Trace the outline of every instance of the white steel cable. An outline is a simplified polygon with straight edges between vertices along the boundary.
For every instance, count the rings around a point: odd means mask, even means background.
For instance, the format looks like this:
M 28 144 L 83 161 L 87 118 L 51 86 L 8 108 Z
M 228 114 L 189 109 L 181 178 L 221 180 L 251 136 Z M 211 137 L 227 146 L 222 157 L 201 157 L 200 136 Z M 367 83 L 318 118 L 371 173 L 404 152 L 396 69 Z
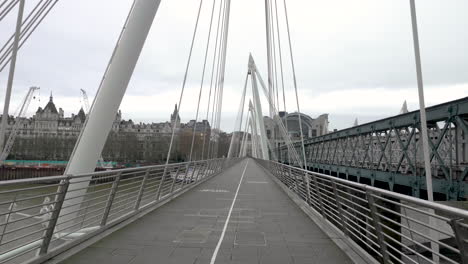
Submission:
M 219 8 L 218 20 L 217 25 L 217 31 L 215 39 L 215 50 L 214 48 L 212 67 L 209 94 L 206 113 L 206 119 L 208 122 L 210 110 L 211 98 L 213 83 L 213 79 L 215 67 L 216 56 L 218 45 L 218 37 L 220 25 L 222 10 L 223 5 L 221 1 Z M 205 125 L 202 152 L 202 161 L 204 158 L 206 139 L 206 127 Z M 208 137 L 209 145 L 207 149 L 207 158 L 209 158 L 208 154 L 209 152 L 209 148 L 211 140 L 211 131 L 209 139 Z M 213 126 L 213 122 L 212 124 L 213 119 L 211 119 L 210 126 Z M 213 102 L 214 100 L 214 93 L 213 95 Z
M 218 73 L 218 92 L 217 107 L 215 123 L 216 123 L 216 129 L 215 133 L 216 135 L 213 152 L 216 157 L 218 156 L 218 152 L 220 133 L 220 124 L 222 104 L 224 81 L 225 66 L 226 60 L 227 44 L 227 40 L 229 25 L 230 4 L 230 0 L 226 0 L 225 5 L 225 12 L 223 22 L 223 27 L 221 39 L 222 41 L 222 47 L 220 50 L 220 63 Z
M 219 50 L 218 62 L 218 66 L 216 78 L 217 95 L 216 98 L 216 112 L 214 112 L 215 116 L 215 139 L 212 152 L 215 158 L 216 157 L 217 157 L 218 152 L 219 140 L 219 121 L 220 115 L 219 117 L 222 95 L 221 97 L 222 92 L 220 84 L 221 76 L 221 69 L 223 62 L 222 54 L 224 53 L 224 46 L 222 46 Z M 224 15 L 221 38 L 220 41 L 220 45 L 223 40 L 224 40 L 225 31 L 225 27 L 226 19 L 225 21 L 226 14 L 224 14 Z
M 28 32 L 36 22 L 38 19 L 44 12 L 53 0 L 48 0 L 43 4 L 42 5 L 43 0 L 41 0 L 31 11 L 26 18 L 22 21 L 21 26 L 21 30 L 20 39 L 22 39 Z M 0 50 L 1 55 L 0 60 L 2 64 L 4 60 L 5 60 L 5 58 L 11 51 L 12 47 L 12 43 L 14 36 L 14 34 L 10 36 L 10 37 L 2 47 Z M 7 48 L 6 52 L 2 52 L 6 49 L 4 48 Z
M 246 121 L 244 127 L 242 141 L 237 157 L 241 157 L 245 155 L 243 155 L 246 142 L 246 138 L 248 134 L 248 126 L 250 118 L 248 115 L 248 111 L 247 113 L 247 118 L 245 119 Z
M 195 121 L 192 133 L 192 138 L 190 151 L 189 160 L 190 162 L 192 159 L 192 157 L 195 139 L 196 127 L 198 119 L 200 104 L 202 95 L 204 80 L 205 75 L 206 65 L 208 54 L 211 35 L 212 24 L 213 20 L 214 13 L 216 1 L 213 0 L 213 2 L 210 21 L 206 47 L 204 60 L 202 74 L 198 100 L 196 114 Z
M 214 145 L 216 140 L 217 134 L 217 128 L 215 110 L 217 107 L 219 97 L 218 94 L 219 93 L 218 86 L 218 80 L 220 60 L 221 50 L 222 49 L 221 44 L 224 27 L 225 13 L 226 6 L 226 2 L 224 0 L 222 15 L 221 20 L 217 22 L 219 22 L 219 44 L 218 49 L 215 56 L 216 56 L 215 64 L 212 65 L 215 67 L 215 73 L 211 77 L 211 81 L 214 82 L 214 87 L 215 87 L 213 99 L 213 103 L 211 120 L 212 128 L 210 135 L 210 139 L 208 149 L 208 157 L 213 158 Z M 216 63 L 216 68 L 215 66 Z
M 265 0 L 265 28 L 266 36 L 267 56 L 267 67 L 268 73 L 267 77 L 268 93 L 270 97 L 273 93 L 272 88 L 273 90 L 272 79 L 272 73 L 271 52 L 271 46 L 270 29 L 269 0 Z M 273 117 L 273 111 L 271 107 L 269 109 L 269 113 L 270 117 Z
M 225 71 L 226 61 L 228 38 L 229 27 L 230 13 L 230 6 L 231 0 L 227 0 L 226 3 L 226 7 L 225 26 L 225 30 L 223 46 L 223 60 L 221 73 L 220 80 L 221 93 L 220 94 L 220 103 L 218 113 L 218 134 L 220 130 L 221 114 L 221 113 L 223 102 L 224 83 L 225 79 Z M 218 153 L 218 146 L 216 149 L 216 153 Z M 219 143 L 219 139 L 217 143 L 218 145 Z
M 284 111 L 285 117 L 287 112 L 286 105 L 285 95 L 284 82 L 284 76 L 283 67 L 282 56 L 281 39 L 279 27 L 278 15 L 277 0 L 274 0 L 275 4 L 275 10 L 277 27 L 278 45 L 279 60 L 279 64 L 281 76 L 281 83 L 282 91 L 283 103 Z M 285 126 L 288 138 L 289 136 L 287 118 L 285 120 Z M 288 151 L 288 163 L 290 163 L 290 156 Z M 278 112 L 280 108 L 279 102 L 278 105 Z
M 279 103 L 278 96 L 278 89 L 277 66 L 276 51 L 275 30 L 275 18 L 273 15 L 273 10 L 272 3 L 274 3 L 270 1 L 269 10 L 270 17 L 271 35 L 270 33 L 272 44 L 272 54 L 273 68 L 272 68 L 274 79 L 273 78 L 274 83 L 273 88 L 273 93 L 274 91 L 273 97 L 276 93 L 276 100 L 274 100 L 275 106 L 278 106 Z M 277 114 L 277 112 L 274 113 Z M 277 21 L 277 16 L 276 19 Z
M 21 23 L 22 31 L 24 31 L 23 26 L 27 23 L 28 23 L 32 15 L 36 12 L 37 8 L 39 8 L 44 0 L 40 0 L 36 5 Z M 0 55 L 3 51 L 7 46 L 7 45 L 11 45 L 10 43 L 13 39 L 14 38 L 14 34 L 13 33 L 10 37 L 4 44 L 0 50 Z M 1 22 L 1 18 L 0 20 Z
M 172 127 L 172 133 L 168 151 L 166 161 L 166 166 L 169 162 L 170 156 L 172 149 L 175 133 L 175 132 L 177 128 L 177 122 L 179 115 L 180 111 L 186 83 L 189 67 L 190 65 L 193 48 L 198 27 L 199 17 L 200 19 L 201 8 L 204 0 L 200 0 L 200 4 L 199 7 L 196 21 L 191 43 L 189 54 L 187 61 L 184 77 L 183 81 L 177 110 L 174 114 L 175 114 L 175 118 Z
M 2 21 L 7 14 L 18 4 L 19 0 L 13 0 L 7 5 L 3 11 L 0 10 L 0 21 Z M 9 0 L 5 0 L 0 7 L 4 5 Z
M 274 121 L 278 123 L 277 124 L 279 128 L 282 133 L 283 138 L 285 141 L 288 148 L 288 152 L 290 152 L 293 154 L 293 158 L 299 163 L 297 164 L 302 164 L 302 161 L 301 161 L 297 152 L 293 146 L 292 142 L 287 131 L 279 117 L 280 116 L 275 116 Z M 268 97 L 268 92 L 265 84 L 260 74 L 257 71 L 257 74 L 258 80 L 263 89 L 262 90 L 264 93 L 265 97 L 269 98 L 267 100 L 270 105 L 272 105 L 272 99 Z M 276 109 L 273 110 L 276 111 Z
M 237 134 L 239 133 L 242 128 L 242 125 L 243 111 L 245 107 L 245 99 L 247 86 L 248 82 L 248 78 L 249 74 L 247 73 L 246 75 L 245 82 L 238 111 L 234 125 L 234 129 L 232 134 L 229 148 L 228 153 L 228 158 L 230 158 L 233 156 L 234 148 L 234 143 L 236 139 Z M 237 150 L 237 145 L 236 148 Z
M 278 19 L 277 15 L 275 18 L 273 11 L 273 3 L 274 2 L 270 1 L 269 10 L 271 30 L 271 34 L 272 50 L 273 72 L 273 77 L 274 75 L 273 82 L 274 80 L 273 90 L 274 94 L 273 95 L 275 106 L 276 109 L 279 109 L 279 105 L 278 82 L 277 61 L 276 52 L 275 30 L 275 20 L 277 25 L 278 23 Z M 272 137 L 274 144 L 275 148 L 270 151 L 274 152 L 276 148 L 277 134 L 275 130 L 273 130 L 273 137 Z M 280 115 L 278 114 L 280 113 L 275 110 L 274 115 Z M 279 34 L 276 37 L 279 38 Z M 273 156 L 276 156 L 276 152 L 275 155 Z M 275 96 L 276 93 L 276 98 Z
M 295 91 L 296 101 L 298 112 L 299 127 L 300 131 L 301 141 L 302 153 L 304 161 L 304 169 L 307 169 L 307 162 L 305 153 L 304 138 L 302 127 L 302 123 L 301 116 L 299 101 L 298 96 L 297 85 L 295 69 L 294 60 L 293 56 L 291 39 L 290 32 L 288 16 L 286 1 L 287 0 L 283 0 L 285 13 L 286 24 L 287 32 L 289 47 L 291 64 L 293 77 L 293 82 Z
M 4 0 L 0 5 L 0 11 L 1 9 L 9 0 Z
M 38 18 L 37 18 L 33 21 L 39 21 L 33 26 L 31 26 L 32 28 L 33 29 L 28 32 L 26 32 L 22 35 L 21 42 L 19 46 L 19 49 L 23 46 L 25 42 L 29 39 L 32 34 L 42 22 L 49 13 L 57 3 L 58 1 L 59 0 L 55 0 L 52 5 L 51 4 L 45 12 L 43 10 L 41 13 L 42 17 Z M 0 72 L 3 70 L 10 61 L 11 60 L 11 56 L 8 60 L 3 59 L 0 63 L 0 64 L 3 63 L 3 64 L 0 68 Z M 27 33 L 26 37 L 24 37 L 24 34 L 25 34 Z

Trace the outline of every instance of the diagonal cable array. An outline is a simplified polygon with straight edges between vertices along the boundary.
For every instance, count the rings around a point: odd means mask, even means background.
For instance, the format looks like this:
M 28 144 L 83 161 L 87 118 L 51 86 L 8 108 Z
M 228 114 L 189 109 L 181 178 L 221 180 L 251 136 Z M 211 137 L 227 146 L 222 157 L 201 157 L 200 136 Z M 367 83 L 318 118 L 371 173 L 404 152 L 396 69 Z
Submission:
M 38 2 L 22 22 L 21 26 L 20 41 L 18 48 L 19 50 L 35 31 L 58 2 L 60 0 L 39 0 Z M 10 37 L 3 45 L 0 49 L 0 72 L 3 71 L 8 64 L 11 60 L 13 47 L 14 33 Z M 14 0 L 10 1 L 6 0 L 0 4 L 0 22 L 13 8 L 20 0 Z
M 200 85 L 198 92 L 198 98 L 193 127 L 191 129 L 190 153 L 186 159 L 190 162 L 197 159 L 213 158 L 218 156 L 218 147 L 222 104 L 227 46 L 228 31 L 229 25 L 230 0 L 218 1 L 213 0 L 210 11 L 210 19 L 204 52 Z M 191 64 L 191 59 L 194 52 L 194 46 L 197 36 L 197 31 L 199 27 L 200 16 L 204 1 L 200 1 L 198 12 L 189 53 L 177 109 L 176 116 L 172 125 L 172 133 L 166 160 L 166 164 L 169 164 L 174 143 L 178 129 L 178 117 L 181 110 L 185 90 Z M 207 123 L 203 123 L 202 143 L 196 140 L 197 128 L 197 123 L 199 119 L 201 103 L 203 96 L 208 60 L 212 53 L 212 60 L 210 82 L 208 92 L 208 101 L 206 111 L 206 120 L 211 116 L 211 120 L 209 123 L 212 127 L 209 138 L 207 140 Z M 201 146 L 201 151 L 197 151 L 196 147 L 197 141 Z M 218 13 L 215 19 L 216 10 Z M 216 22 L 216 29 L 213 27 Z
M 249 73 L 252 79 L 253 104 L 249 108 L 249 120 L 250 124 L 245 123 L 242 138 L 243 139 L 239 139 L 242 119 L 238 117 L 243 115 L 243 108 L 239 108 L 234 130 L 230 145 L 229 156 L 245 155 L 247 133 L 250 130 L 254 134 L 250 134 L 252 155 L 266 159 L 272 157 L 276 159 L 279 153 L 279 149 L 276 143 L 281 139 L 288 149 L 287 155 L 290 164 L 297 164 L 302 167 L 306 167 L 306 160 L 304 144 L 304 135 L 301 118 L 295 69 L 287 10 L 286 1 L 283 1 L 284 7 L 285 29 L 291 62 L 291 69 L 295 96 L 299 122 L 300 138 L 302 150 L 300 155 L 295 148 L 288 132 L 288 121 L 284 122 L 280 116 L 279 111 L 281 107 L 280 96 L 280 90 L 281 88 L 283 110 L 286 114 L 286 103 L 285 80 L 283 61 L 282 41 L 277 0 L 265 0 L 266 40 L 266 44 L 268 73 L 266 85 L 257 70 L 252 58 L 249 64 Z M 261 112 L 261 105 L 258 97 L 257 78 L 267 101 L 271 120 L 275 127 L 268 136 L 265 132 L 263 116 Z M 241 100 L 241 106 L 245 100 L 245 91 Z M 268 155 L 263 154 L 268 150 Z M 240 144 L 240 148 L 236 146 L 236 144 Z
M 267 24 L 267 49 L 269 60 L 274 65 L 270 66 L 271 70 L 271 76 L 268 76 L 268 84 L 271 80 L 271 92 L 269 89 L 270 97 L 274 97 L 276 93 L 276 100 L 269 100 L 272 104 L 271 108 L 279 109 L 280 104 L 279 99 L 278 74 L 281 74 L 281 85 L 283 96 L 283 108 L 286 113 L 286 98 L 284 88 L 284 82 L 283 59 L 281 43 L 281 33 L 279 19 L 277 0 L 265 0 L 265 13 Z M 303 166 L 307 166 L 304 142 L 304 134 L 302 126 L 301 114 L 298 93 L 294 60 L 292 44 L 291 38 L 286 0 L 283 0 L 286 32 L 287 39 L 288 41 L 289 55 L 291 62 L 291 68 L 296 105 L 298 113 L 298 120 L 300 133 L 301 149 L 303 162 Z M 276 110 L 274 114 L 280 114 Z M 288 150 L 288 158 L 290 161 L 289 152 Z M 273 119 L 276 119 L 272 116 Z
M 0 3 L 0 22 L 4 19 L 19 2 L 19 0 L 5 0 Z

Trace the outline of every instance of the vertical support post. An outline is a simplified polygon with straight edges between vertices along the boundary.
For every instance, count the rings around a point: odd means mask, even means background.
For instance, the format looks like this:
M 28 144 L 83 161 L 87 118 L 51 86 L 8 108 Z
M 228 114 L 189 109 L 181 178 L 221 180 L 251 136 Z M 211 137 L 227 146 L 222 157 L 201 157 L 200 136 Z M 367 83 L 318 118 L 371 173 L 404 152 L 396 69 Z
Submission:
M 190 175 L 190 178 L 189 183 L 192 183 L 193 181 L 193 177 L 196 171 L 196 164 L 192 162 L 190 162 L 189 165 L 189 170 L 191 166 L 192 167 L 192 171 Z
M 213 164 L 214 163 L 210 160 L 205 161 L 207 162 L 207 173 L 206 171 L 207 176 L 210 175 L 211 175 Z
M 137 198 L 135 203 L 134 210 L 135 211 L 137 211 L 139 208 L 143 194 L 144 194 L 144 190 L 147 180 L 148 177 L 150 172 L 150 169 L 147 169 L 143 178 L 141 184 Z
M 200 162 L 199 174 L 198 178 L 201 179 L 206 178 L 206 172 L 208 164 L 204 161 L 200 161 L 201 163 Z
M 200 164 L 197 166 L 196 162 L 194 165 L 194 170 L 193 175 L 195 174 L 196 176 L 194 182 L 197 182 L 199 180 L 200 170 L 202 166 L 202 164 Z
M 459 223 L 463 223 L 463 219 L 453 219 L 450 221 L 450 225 L 451 225 L 454 232 L 455 237 L 458 248 L 460 251 L 461 264 L 468 264 L 468 244 L 464 241 L 467 241 L 468 237 L 468 230 L 460 225 Z
M 180 167 L 177 167 L 177 169 L 172 183 L 170 189 L 170 193 L 173 193 L 176 180 L 177 180 L 179 173 Z
M 306 201 L 309 205 L 311 204 L 310 199 L 310 183 L 308 175 L 305 171 L 304 173 L 303 177 L 303 181 L 306 185 L 306 193 L 307 191 L 306 197 Z
M 338 212 L 340 215 L 340 216 L 342 223 L 343 231 L 349 238 L 349 234 L 347 224 L 347 219 L 345 216 L 344 210 L 342 204 L 342 203 L 340 200 L 341 198 L 339 194 L 337 188 L 336 183 L 333 179 L 332 182 L 332 186 L 335 200 L 337 204 Z
M 286 178 L 287 176 L 286 171 L 286 167 L 283 165 L 281 169 L 281 176 L 280 180 L 284 183 L 286 183 Z
M 197 181 L 206 177 L 205 170 L 206 172 L 206 166 L 207 168 L 206 162 L 202 161 L 200 161 L 199 172 L 197 175 Z
M 222 169 L 222 163 L 220 159 L 218 159 L 217 162 L 217 173 L 219 173 Z
M 294 180 L 293 177 L 291 167 L 288 167 L 289 178 L 292 180 Z
M 166 164 L 159 184 L 156 196 L 156 200 L 159 200 L 161 196 L 162 186 L 165 180 L 167 172 L 168 173 L 170 173 L 170 168 L 168 171 L 167 168 L 169 165 Z
M 376 202 L 373 196 L 372 195 L 372 191 L 366 189 L 366 196 L 370 209 L 374 227 L 376 231 L 377 239 L 378 237 L 378 242 L 380 246 L 380 250 L 383 257 L 383 263 L 390 263 L 390 261 L 386 246 L 382 228 L 380 224 L 381 220 L 377 212 L 377 207 L 375 206 L 375 202 Z
M 16 66 L 17 53 L 18 49 L 22 23 L 24 10 L 25 0 L 19 0 L 19 6 L 16 24 L 14 39 L 10 64 L 9 70 L 9 74 L 7 82 L 6 95 L 5 94 L 4 108 L 1 122 L 0 133 L 0 154 L 3 149 L 5 140 L 6 128 L 8 124 L 9 108 L 14 77 Z
M 320 190 L 317 179 L 317 176 L 312 174 L 312 175 L 314 182 L 315 187 L 317 192 L 317 195 L 321 212 L 322 216 L 324 216 L 325 218 L 324 208 L 321 193 L 320 195 Z
M 204 176 L 202 177 L 206 178 L 208 176 L 210 168 L 210 162 L 208 161 L 204 161 L 205 163 L 205 169 L 203 173 Z
M 185 185 L 187 180 L 187 177 L 189 172 L 189 168 L 188 163 L 185 167 L 185 171 L 183 180 L 181 186 L 182 189 Z
M 281 183 L 282 181 L 285 185 L 286 183 L 286 178 L 287 176 L 286 167 L 283 165 L 281 169 L 281 179 L 280 177 Z
M 46 254 L 53 236 L 55 227 L 61 211 L 65 197 L 65 195 L 68 189 L 69 185 L 69 181 L 70 177 L 68 177 L 60 183 L 58 191 L 58 194 L 55 198 L 55 200 L 54 209 L 48 223 L 39 253 L 41 255 Z
M 16 194 L 13 199 L 8 209 L 8 213 L 5 216 L 4 224 L 2 224 L 2 230 L 0 236 L 0 245 L 3 240 L 8 224 L 12 214 L 14 214 L 15 207 L 16 201 L 18 195 Z
M 121 177 L 121 172 L 119 172 L 116 177 L 112 185 L 109 195 L 106 205 L 106 207 L 103 216 L 101 220 L 100 226 L 105 226 L 107 222 L 108 217 L 113 203 Z
M 298 177 L 293 171 L 294 182 L 295 184 L 296 193 L 301 197 L 300 191 L 300 187 Z

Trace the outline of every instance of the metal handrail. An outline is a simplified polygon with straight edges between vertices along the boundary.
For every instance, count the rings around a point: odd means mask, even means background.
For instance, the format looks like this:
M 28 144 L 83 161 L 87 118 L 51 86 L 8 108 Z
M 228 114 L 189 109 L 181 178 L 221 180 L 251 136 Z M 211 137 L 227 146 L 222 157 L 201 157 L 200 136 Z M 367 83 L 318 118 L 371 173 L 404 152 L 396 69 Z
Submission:
M 309 171 L 273 161 L 257 160 L 259 164 L 272 174 L 280 183 L 296 194 L 309 205 L 312 210 L 345 237 L 354 241 L 357 246 L 366 251 L 377 261 L 383 263 L 461 263 L 468 264 L 468 211 L 438 203 L 432 202 L 409 196 L 327 175 Z
M 216 159 L 131 168 L 74 175 L 68 175 L 5 181 L 0 181 L 0 263 L 35 263 L 45 260 L 54 256 L 84 239 L 97 235 L 108 228 L 138 215 L 143 211 L 150 210 L 160 203 L 173 197 L 199 183 L 219 173 L 224 169 L 236 163 L 241 159 Z M 67 190 L 75 184 L 81 184 L 75 189 L 69 189 L 79 195 L 66 197 Z

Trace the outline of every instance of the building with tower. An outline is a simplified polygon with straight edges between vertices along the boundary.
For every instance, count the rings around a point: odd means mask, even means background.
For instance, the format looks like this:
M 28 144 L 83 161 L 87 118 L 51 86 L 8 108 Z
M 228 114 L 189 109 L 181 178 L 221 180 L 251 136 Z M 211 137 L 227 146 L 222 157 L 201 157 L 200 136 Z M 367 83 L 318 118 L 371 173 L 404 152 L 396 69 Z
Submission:
M 172 134 L 172 125 L 175 120 L 177 124 L 176 135 L 177 135 L 176 146 L 181 142 L 189 142 L 195 128 L 196 139 L 200 142 L 203 137 L 208 137 L 211 129 L 209 122 L 205 120 L 198 122 L 191 120 L 187 123 L 181 123 L 176 104 L 174 110 L 170 117 L 170 121 L 155 123 L 149 123 L 135 122 L 130 119 L 126 120 L 122 118 L 122 113 L 120 109 L 116 114 L 103 154 L 104 159 L 115 161 L 140 161 L 157 162 L 164 159 L 167 153 L 168 143 Z M 48 103 L 43 107 L 39 107 L 32 117 L 22 119 L 22 124 L 8 159 L 61 160 L 68 160 L 72 152 L 77 139 L 86 120 L 86 113 L 81 107 L 76 114 L 66 117 L 63 109 L 56 106 L 51 93 Z M 14 117 L 10 116 L 7 128 L 7 138 L 16 121 Z M 182 160 L 186 158 L 184 153 L 176 154 L 177 159 Z M 186 149 L 185 145 L 179 149 Z M 179 140 L 180 136 L 185 139 Z M 180 151 L 176 148 L 175 152 Z

